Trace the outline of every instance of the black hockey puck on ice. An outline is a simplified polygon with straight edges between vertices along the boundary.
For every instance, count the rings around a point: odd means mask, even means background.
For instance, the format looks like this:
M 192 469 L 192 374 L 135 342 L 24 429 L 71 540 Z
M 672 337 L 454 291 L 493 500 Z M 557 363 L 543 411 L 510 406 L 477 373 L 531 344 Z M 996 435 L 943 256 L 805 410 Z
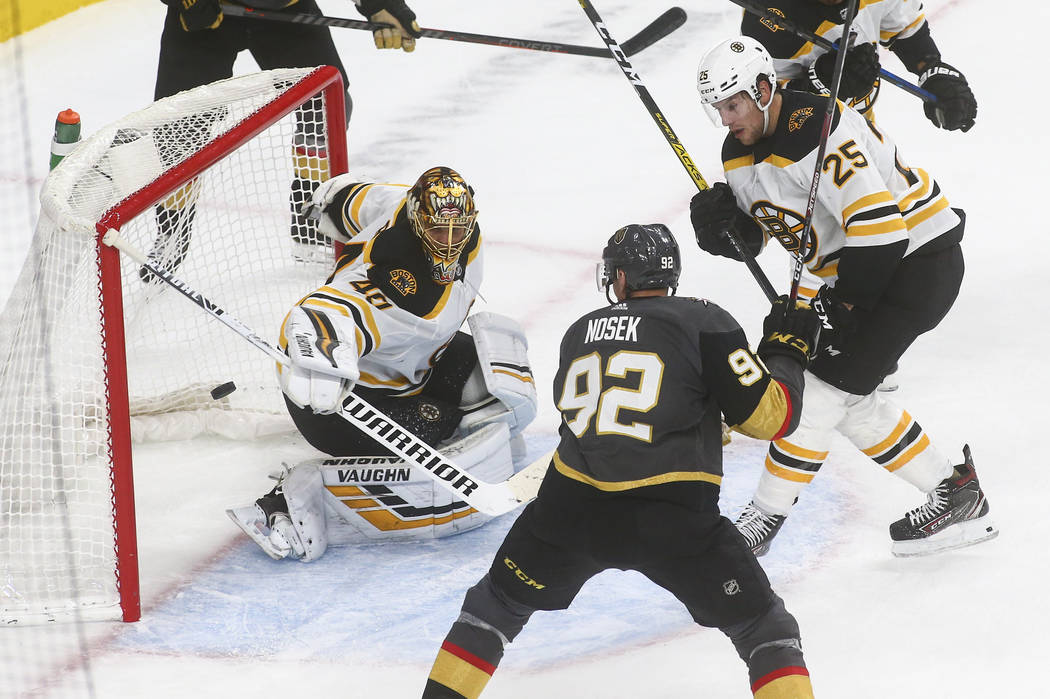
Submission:
M 217 386 L 211 390 L 210 395 L 214 400 L 218 400 L 224 398 L 236 390 L 236 386 L 234 382 L 230 381 Z

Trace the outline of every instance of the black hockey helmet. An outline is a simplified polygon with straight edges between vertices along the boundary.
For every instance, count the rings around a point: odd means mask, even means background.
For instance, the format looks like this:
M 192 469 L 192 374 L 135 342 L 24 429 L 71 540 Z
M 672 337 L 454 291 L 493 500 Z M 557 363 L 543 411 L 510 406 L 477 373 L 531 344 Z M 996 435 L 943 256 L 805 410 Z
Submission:
M 616 270 L 623 270 L 627 289 L 632 291 L 645 289 L 664 288 L 676 289 L 681 271 L 681 260 L 679 248 L 670 230 L 662 223 L 648 224 L 630 224 L 616 231 L 610 238 L 602 253 L 602 261 L 598 266 L 597 278 L 599 289 L 606 292 L 616 278 Z

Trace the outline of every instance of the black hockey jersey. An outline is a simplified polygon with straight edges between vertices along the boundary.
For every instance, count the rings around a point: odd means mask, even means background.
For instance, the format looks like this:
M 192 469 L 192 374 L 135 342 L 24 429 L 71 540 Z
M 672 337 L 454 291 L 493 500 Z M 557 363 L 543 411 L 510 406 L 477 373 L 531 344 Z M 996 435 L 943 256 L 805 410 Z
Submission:
M 716 486 L 707 492 L 716 494 L 722 475 L 721 419 L 739 431 L 764 439 L 779 437 L 793 429 L 801 408 L 802 368 L 787 358 L 774 357 L 777 379 L 750 350 L 740 325 L 725 311 L 709 301 L 677 297 L 646 297 L 630 299 L 592 312 L 572 324 L 561 343 L 559 368 L 554 383 L 554 400 L 562 415 L 561 440 L 552 462 L 561 475 L 609 494 L 671 484 L 698 483 Z

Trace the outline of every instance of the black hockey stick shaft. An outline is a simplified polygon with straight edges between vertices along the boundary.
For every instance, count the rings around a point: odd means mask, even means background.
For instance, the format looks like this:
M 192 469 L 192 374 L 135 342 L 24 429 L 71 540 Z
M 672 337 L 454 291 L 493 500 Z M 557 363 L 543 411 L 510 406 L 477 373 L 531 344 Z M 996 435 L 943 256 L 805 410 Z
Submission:
M 625 51 L 610 34 L 603 21 L 589 0 L 578 0 L 584 11 L 623 73 L 634 88 L 636 93 L 657 125 L 698 189 L 702 191 L 709 188 L 704 178 L 642 81 L 638 73 L 627 59 Z M 779 296 L 755 259 L 746 248 L 735 231 L 727 230 L 726 234 L 734 248 L 741 257 L 771 303 Z
M 571 44 L 429 28 L 421 28 L 420 33 L 422 37 L 547 52 L 607 58 L 611 57 L 605 49 Z M 302 13 L 276 12 L 235 5 L 223 4 L 223 11 L 226 15 L 287 23 L 292 23 L 373 31 L 390 27 L 391 25 L 352 19 Z M 624 50 L 629 56 L 650 46 L 684 24 L 687 15 L 680 7 L 671 7 L 624 44 Z
M 837 100 L 846 54 L 855 36 L 851 31 L 852 24 L 859 7 L 859 0 L 849 0 L 843 30 L 843 40 L 839 42 L 834 65 L 831 83 L 828 87 L 829 95 L 817 148 L 814 170 L 808 197 L 803 230 L 800 236 L 798 249 L 795 256 L 789 299 L 792 303 L 796 300 L 806 257 L 808 253 L 808 244 L 811 236 L 813 215 L 827 144 L 837 107 Z
M 731 2 L 781 28 L 791 32 L 830 52 L 837 50 L 838 44 L 800 26 L 788 18 L 773 13 L 763 5 L 752 0 L 730 0 Z M 895 74 L 880 67 L 879 75 L 888 82 L 895 85 L 927 102 L 937 102 L 936 96 L 922 88 Z

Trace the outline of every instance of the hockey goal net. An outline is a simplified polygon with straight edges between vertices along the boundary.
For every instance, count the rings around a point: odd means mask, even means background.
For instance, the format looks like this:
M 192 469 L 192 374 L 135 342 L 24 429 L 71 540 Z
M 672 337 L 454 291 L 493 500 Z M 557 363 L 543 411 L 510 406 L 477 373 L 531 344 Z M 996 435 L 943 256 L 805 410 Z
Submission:
M 41 215 L 25 266 L 0 317 L 0 624 L 74 619 L 136 619 L 140 616 L 131 464 L 132 440 L 184 438 L 207 428 L 231 437 L 293 428 L 286 415 L 271 360 L 124 255 L 100 241 L 111 228 L 157 263 L 272 341 L 288 308 L 330 273 L 333 249 L 297 211 L 319 182 L 346 171 L 343 85 L 335 68 L 265 71 L 223 81 L 169 97 L 102 129 L 80 144 L 48 177 L 41 195 Z M 211 390 L 232 382 L 236 389 L 228 395 L 214 398 Z

